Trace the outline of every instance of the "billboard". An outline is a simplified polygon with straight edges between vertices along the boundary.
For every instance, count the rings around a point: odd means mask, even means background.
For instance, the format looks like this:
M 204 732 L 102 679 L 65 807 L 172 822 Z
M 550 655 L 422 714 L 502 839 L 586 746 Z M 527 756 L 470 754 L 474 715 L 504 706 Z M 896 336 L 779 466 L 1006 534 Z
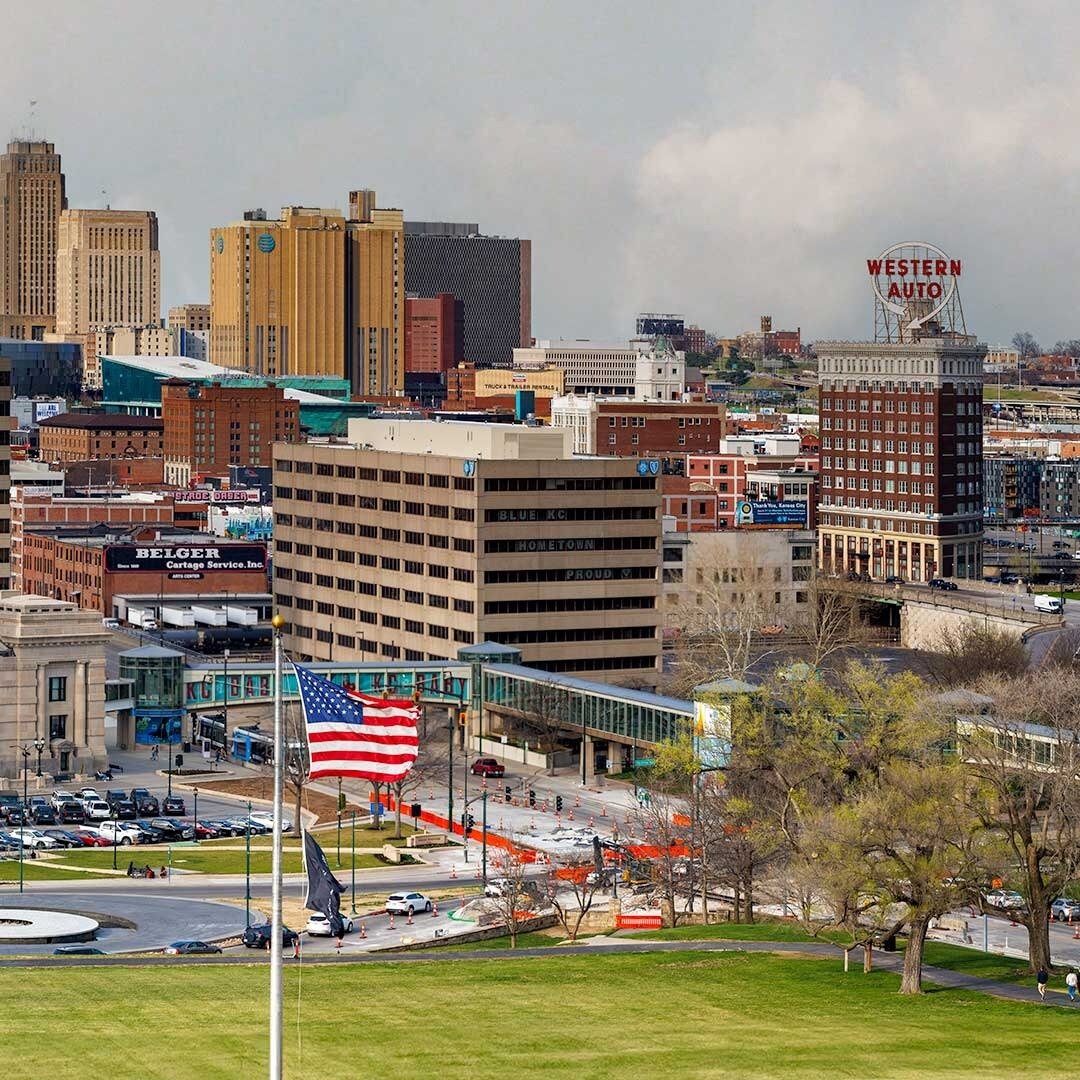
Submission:
M 719 706 L 695 699 L 694 752 L 701 768 L 705 770 L 713 770 L 726 767 L 730 759 L 731 751 L 731 725 L 730 702 Z
M 798 527 L 806 528 L 808 519 L 808 503 L 804 500 L 779 501 L 775 500 L 739 500 L 736 505 L 735 525 L 756 525 Z
M 171 492 L 174 502 L 192 504 L 251 504 L 260 502 L 260 492 L 256 489 L 212 489 L 199 488 L 195 489 L 179 489 Z
M 636 325 L 638 336 L 655 337 L 653 336 L 680 337 L 684 336 L 684 318 L 680 316 L 643 314 L 638 316 Z
M 223 543 L 208 545 L 185 545 L 163 546 L 131 544 L 117 544 L 105 548 L 105 569 L 109 572 L 142 572 L 160 574 L 200 575 L 207 573 L 245 571 L 257 571 L 265 573 L 267 564 L 267 552 L 264 544 L 233 544 Z

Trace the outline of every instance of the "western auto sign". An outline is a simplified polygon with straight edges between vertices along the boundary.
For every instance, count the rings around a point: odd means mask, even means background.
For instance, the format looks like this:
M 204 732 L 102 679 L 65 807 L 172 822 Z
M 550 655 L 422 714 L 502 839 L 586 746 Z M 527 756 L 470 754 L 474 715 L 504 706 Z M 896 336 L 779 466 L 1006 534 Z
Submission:
M 962 270 L 961 260 L 949 258 L 941 249 L 923 242 L 905 242 L 886 249 L 877 259 L 867 259 L 868 272 L 876 296 L 886 310 L 900 318 L 906 329 L 915 329 L 932 320 L 953 299 Z
M 110 572 L 142 572 L 175 575 L 199 575 L 218 572 L 255 571 L 265 573 L 267 564 L 266 546 L 260 544 L 159 545 L 149 544 L 118 544 L 105 548 L 105 569 Z

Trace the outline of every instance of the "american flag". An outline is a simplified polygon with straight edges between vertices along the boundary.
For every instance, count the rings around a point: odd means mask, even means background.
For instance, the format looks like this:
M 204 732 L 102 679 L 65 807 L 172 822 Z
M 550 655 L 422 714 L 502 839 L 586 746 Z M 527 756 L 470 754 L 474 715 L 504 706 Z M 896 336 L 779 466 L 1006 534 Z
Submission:
M 407 775 L 418 755 L 417 709 L 411 702 L 373 698 L 345 689 L 299 665 L 294 664 L 305 718 L 312 778 L 341 776 L 362 778 L 375 782 L 394 783 Z

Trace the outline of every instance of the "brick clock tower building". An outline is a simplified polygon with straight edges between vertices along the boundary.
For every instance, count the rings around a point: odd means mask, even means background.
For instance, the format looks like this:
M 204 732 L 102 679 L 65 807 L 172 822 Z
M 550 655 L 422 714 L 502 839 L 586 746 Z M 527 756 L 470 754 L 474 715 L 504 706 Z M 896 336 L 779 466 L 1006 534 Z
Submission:
M 911 582 L 935 578 L 981 579 L 982 567 L 982 372 L 986 347 L 966 332 L 957 288 L 962 264 L 929 245 L 904 243 L 867 262 L 878 306 L 874 342 L 818 342 L 820 430 L 819 566 L 827 573 L 854 574 L 878 580 L 895 575 Z

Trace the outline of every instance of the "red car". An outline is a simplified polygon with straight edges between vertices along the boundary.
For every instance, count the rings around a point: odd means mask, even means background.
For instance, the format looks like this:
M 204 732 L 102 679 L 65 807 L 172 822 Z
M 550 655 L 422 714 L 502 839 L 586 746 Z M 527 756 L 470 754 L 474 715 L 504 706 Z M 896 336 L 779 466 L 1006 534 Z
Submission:
M 471 766 L 471 773 L 487 777 L 502 778 L 505 774 L 504 766 L 493 758 L 478 758 Z
M 76 833 L 83 842 L 85 846 L 98 847 L 112 847 L 113 841 L 102 836 L 96 833 L 92 833 L 79 829 Z

